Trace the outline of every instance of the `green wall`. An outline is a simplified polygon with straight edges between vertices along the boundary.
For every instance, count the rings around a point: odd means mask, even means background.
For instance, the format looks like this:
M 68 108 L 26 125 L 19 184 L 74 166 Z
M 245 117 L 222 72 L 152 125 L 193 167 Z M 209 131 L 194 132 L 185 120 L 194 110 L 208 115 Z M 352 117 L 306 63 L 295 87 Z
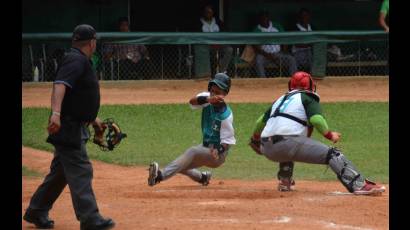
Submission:
M 68 1 L 58 0 L 22 0 L 22 32 L 25 33 L 52 32 L 71 32 L 76 25 L 84 23 L 92 25 L 96 30 L 101 32 L 104 31 L 108 32 L 117 30 L 117 22 L 119 17 L 128 15 L 128 0 L 72 0 Z
M 254 28 L 256 16 L 259 11 L 265 9 L 269 11 L 273 21 L 277 21 L 288 29 L 293 27 L 298 10 L 302 7 L 308 8 L 312 14 L 312 24 L 316 26 L 316 30 L 381 30 L 378 24 L 378 13 L 381 5 L 381 1 L 377 0 L 362 1 L 344 0 L 289 0 L 285 1 L 249 0 L 230 0 L 228 4 L 225 20 L 231 31 L 248 31 Z

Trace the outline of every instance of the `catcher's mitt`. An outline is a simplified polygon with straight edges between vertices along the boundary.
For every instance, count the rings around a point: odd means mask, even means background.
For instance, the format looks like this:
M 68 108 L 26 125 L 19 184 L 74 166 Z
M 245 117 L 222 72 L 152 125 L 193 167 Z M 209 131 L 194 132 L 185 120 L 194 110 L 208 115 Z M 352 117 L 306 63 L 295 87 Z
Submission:
M 260 150 L 260 135 L 254 134 L 250 139 L 249 146 L 250 144 L 250 146 L 257 154 L 262 155 L 261 151 Z
M 120 128 L 118 124 L 116 124 L 112 118 L 108 118 L 103 121 L 103 128 L 102 130 L 95 126 L 94 127 L 94 131 L 93 143 L 97 144 L 103 151 L 111 151 L 120 143 L 123 138 L 127 137 L 126 133 L 122 133 Z M 105 131 L 108 130 L 108 132 Z

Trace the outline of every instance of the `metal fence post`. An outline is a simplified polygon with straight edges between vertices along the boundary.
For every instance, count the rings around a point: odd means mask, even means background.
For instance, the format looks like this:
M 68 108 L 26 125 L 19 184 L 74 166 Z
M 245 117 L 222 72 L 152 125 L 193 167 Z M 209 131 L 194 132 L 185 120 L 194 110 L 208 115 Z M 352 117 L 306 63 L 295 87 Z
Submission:
M 358 75 L 361 76 L 361 63 L 362 65 L 361 60 L 361 41 L 359 41 L 359 45 L 358 58 L 359 65 L 358 68 Z
M 386 54 L 385 52 L 386 57 L 385 55 L 385 60 L 387 60 L 387 64 L 385 68 L 385 73 L 388 77 L 389 75 L 389 63 L 390 65 L 389 60 L 389 41 L 387 38 L 387 42 L 385 47 L 387 50 Z
M 220 72 L 220 68 L 219 61 L 220 57 L 219 56 L 219 49 L 216 49 L 216 65 L 215 72 L 218 73 Z
M 178 77 L 182 76 L 181 68 L 182 62 L 182 53 L 180 45 L 177 45 L 178 49 L 178 66 L 177 75 Z
M 111 80 L 114 80 L 114 69 L 113 58 L 110 58 L 110 66 Z
M 42 49 L 44 62 L 43 65 L 42 81 L 45 81 L 45 73 L 47 61 L 45 48 L 45 44 L 42 44 Z
M 120 80 L 120 60 L 118 57 L 116 61 L 117 61 L 117 80 Z
M 44 81 L 44 76 L 45 72 L 44 63 L 42 58 L 40 58 L 40 62 L 41 76 L 41 80 L 39 81 Z
M 283 58 L 279 57 L 279 77 L 282 77 L 282 59 Z
M 236 79 L 238 77 L 237 68 L 237 64 L 239 64 L 240 57 L 239 56 L 240 50 L 239 52 L 239 47 L 237 47 L 236 50 L 235 54 L 236 58 L 235 56 L 234 67 L 234 75 Z
M 164 59 L 163 50 L 163 46 L 161 46 L 161 77 L 162 81 L 164 77 Z
M 35 67 L 34 66 L 34 60 L 33 55 L 32 46 L 30 43 L 28 47 L 29 49 L 30 57 L 31 61 L 32 71 L 33 72 Z
M 190 43 L 188 46 L 188 69 L 189 77 L 191 80 L 192 76 L 192 63 L 193 65 L 192 60 L 191 45 Z
M 53 57 L 54 70 L 55 74 L 57 72 L 58 66 L 57 60 L 54 58 Z

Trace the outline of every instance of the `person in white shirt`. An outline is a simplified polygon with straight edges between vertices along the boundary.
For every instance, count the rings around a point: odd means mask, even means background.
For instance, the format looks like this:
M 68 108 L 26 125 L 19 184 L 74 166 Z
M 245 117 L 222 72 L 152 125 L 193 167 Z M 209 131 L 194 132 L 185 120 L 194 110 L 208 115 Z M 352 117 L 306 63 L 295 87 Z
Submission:
M 289 76 L 293 75 L 297 70 L 297 64 L 295 59 L 292 55 L 285 53 L 281 51 L 281 45 L 275 44 L 268 44 L 264 45 L 257 45 L 253 46 L 255 50 L 256 54 L 255 61 L 256 69 L 258 76 L 262 77 L 266 77 L 265 66 L 270 63 L 271 63 L 277 66 L 283 66 L 287 67 Z M 278 28 L 274 27 L 272 23 L 269 19 L 268 13 L 265 11 L 259 14 L 259 23 L 256 28 L 254 32 L 281 32 Z
M 218 51 L 218 67 L 219 67 L 218 71 L 214 67 L 216 63 L 211 65 L 213 66 L 212 71 L 212 76 L 217 72 L 222 72 L 226 72 L 229 66 L 229 64 L 232 58 L 233 52 L 233 48 L 228 45 L 219 45 L 215 44 L 210 46 L 212 58 L 212 62 L 216 62 L 214 60 Z M 204 8 L 202 17 L 199 20 L 200 24 L 199 26 L 201 32 L 221 32 L 225 29 L 222 21 L 215 17 L 214 16 L 214 12 L 212 6 L 208 5 Z

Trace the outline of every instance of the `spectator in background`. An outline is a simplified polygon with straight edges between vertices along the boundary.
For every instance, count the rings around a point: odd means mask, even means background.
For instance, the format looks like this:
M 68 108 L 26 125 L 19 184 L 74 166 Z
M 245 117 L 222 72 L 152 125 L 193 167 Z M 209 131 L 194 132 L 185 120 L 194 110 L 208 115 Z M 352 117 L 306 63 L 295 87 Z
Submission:
M 388 18 L 389 14 L 389 0 L 383 0 L 383 3 L 382 3 L 379 15 L 379 23 L 382 28 L 387 32 L 389 32 Z M 387 17 L 387 21 L 386 19 Z
M 211 64 L 212 62 L 211 76 L 214 76 L 216 72 L 215 64 L 219 61 L 219 68 L 218 72 L 226 72 L 229 66 L 230 60 L 232 59 L 233 49 L 230 45 L 210 45 L 211 53 Z M 211 5 L 206 5 L 203 11 L 203 14 L 199 21 L 200 21 L 199 27 L 201 32 L 220 32 L 225 30 L 224 26 L 222 21 L 214 17 L 214 12 Z M 220 55 L 216 56 L 216 55 L 218 50 Z
M 299 70 L 303 70 L 310 73 L 312 68 L 312 46 L 309 44 L 295 44 L 292 48 L 292 53 L 294 56 L 296 60 Z M 297 17 L 297 21 L 295 29 L 297 31 L 306 31 L 304 32 L 312 31 L 312 27 L 310 23 L 311 15 L 309 10 L 305 8 L 301 8 L 298 13 Z
M 297 71 L 297 64 L 295 58 L 291 55 L 283 52 L 281 49 L 284 50 L 285 46 L 283 46 L 276 44 L 268 44 L 264 45 L 255 45 L 253 46 L 255 50 L 256 54 L 255 61 L 256 69 L 258 76 L 262 77 L 266 77 L 265 68 L 267 64 L 271 63 L 278 66 L 283 65 L 288 68 L 289 75 L 291 75 Z M 259 23 L 253 32 L 280 32 L 280 30 L 272 25 L 272 21 L 269 20 L 269 12 L 264 11 L 259 14 Z
M 105 64 L 109 64 L 108 69 L 112 70 L 113 67 L 113 72 L 119 74 L 118 79 L 142 79 L 141 71 L 146 62 L 150 60 L 149 55 L 147 48 L 143 45 L 131 44 L 120 44 L 110 43 L 104 46 L 104 60 L 110 62 Z M 121 17 L 118 22 L 119 30 L 121 32 L 130 32 L 129 26 L 129 22 L 127 17 Z M 115 64 L 111 65 L 112 60 Z

